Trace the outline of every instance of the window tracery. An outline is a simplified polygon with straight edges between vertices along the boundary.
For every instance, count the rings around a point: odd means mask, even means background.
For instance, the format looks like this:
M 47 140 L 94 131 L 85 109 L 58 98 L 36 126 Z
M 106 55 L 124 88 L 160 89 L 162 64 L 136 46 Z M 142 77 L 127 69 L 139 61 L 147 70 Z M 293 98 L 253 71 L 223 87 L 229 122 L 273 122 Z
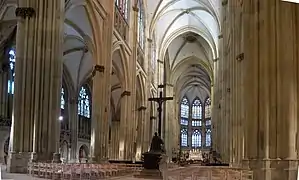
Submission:
M 128 11 L 129 7 L 128 9 L 129 5 L 129 0 L 115 0 L 115 4 L 121 15 L 125 20 L 128 20 L 128 13 L 129 15 Z
M 139 8 L 138 15 L 138 31 L 137 35 L 139 44 L 142 50 L 144 49 L 145 45 L 145 24 L 144 13 L 143 2 L 144 1 L 140 0 L 138 2 L 138 10 Z
M 211 130 L 209 127 L 206 131 L 206 137 L 205 141 L 206 139 L 205 145 L 208 147 L 212 146 L 211 145 Z
M 201 102 L 199 98 L 196 98 L 193 103 L 192 110 L 192 118 L 195 119 L 202 119 L 202 106 Z
M 205 102 L 205 118 L 211 118 L 211 102 L 210 97 L 208 97 Z
M 181 132 L 181 146 L 183 147 L 187 147 L 188 145 L 188 134 L 186 129 L 182 129 Z
M 65 94 L 63 86 L 61 89 L 61 109 L 65 109 Z
M 198 130 L 194 130 L 192 134 L 192 147 L 195 148 L 201 147 L 202 141 L 201 143 L 202 136 L 201 132 Z
M 90 100 L 89 93 L 86 87 L 82 86 L 79 93 L 78 102 L 78 114 L 84 117 L 89 118 L 90 118 L 91 113 L 90 112 Z
M 16 52 L 14 48 L 10 48 L 8 52 L 9 60 L 10 73 L 10 77 L 8 81 L 8 93 L 10 94 L 14 94 L 14 87 L 15 71 L 15 66 L 16 56 Z

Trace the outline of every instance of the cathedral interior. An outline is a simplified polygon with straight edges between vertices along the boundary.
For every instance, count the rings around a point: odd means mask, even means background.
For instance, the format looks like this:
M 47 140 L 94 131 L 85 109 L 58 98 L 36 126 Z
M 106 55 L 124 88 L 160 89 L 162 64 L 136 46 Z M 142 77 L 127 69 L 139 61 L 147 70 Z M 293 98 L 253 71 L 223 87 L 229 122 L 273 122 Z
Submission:
M 298 136 L 299 118 L 299 4 L 277 0 L 66 0 L 0 0 L 0 162 L 7 165 L 7 172 L 16 173 L 26 173 L 29 162 L 61 162 L 67 164 L 120 162 L 133 163 L 142 162 L 142 153 L 149 151 L 153 134 L 157 131 L 163 140 L 169 163 L 174 163 L 172 159 L 185 153 L 196 152 L 208 153 L 213 150 L 218 153 L 222 163 L 229 164 L 229 168 L 238 168 L 253 171 L 253 180 L 297 180 L 299 149 Z

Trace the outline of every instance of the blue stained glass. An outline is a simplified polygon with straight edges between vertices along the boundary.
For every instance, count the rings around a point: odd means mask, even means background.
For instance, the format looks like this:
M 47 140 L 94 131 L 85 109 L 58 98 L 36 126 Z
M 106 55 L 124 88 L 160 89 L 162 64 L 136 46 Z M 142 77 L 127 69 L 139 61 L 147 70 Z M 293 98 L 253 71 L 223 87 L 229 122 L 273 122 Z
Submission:
M 15 72 L 15 68 L 16 54 L 15 49 L 11 48 L 8 53 L 9 57 L 9 64 L 11 76 L 10 78 L 12 78 L 8 80 L 8 93 L 10 94 L 14 94 L 14 86 Z
M 185 97 L 184 97 L 181 102 L 181 117 L 184 118 L 188 118 L 189 116 L 189 103 L 187 98 Z
M 195 99 L 192 107 L 192 118 L 195 119 L 202 119 L 202 105 L 199 99 Z
M 202 146 L 201 143 L 202 145 L 201 139 L 202 139 L 201 135 L 202 136 L 201 132 L 199 130 L 195 130 L 192 134 L 192 147 L 197 148 Z
M 64 88 L 61 88 L 61 109 L 64 109 L 65 107 L 65 97 Z
M 78 106 L 78 114 L 87 118 L 90 118 L 90 100 L 89 96 L 87 92 L 87 90 L 84 86 L 82 87 L 81 88 L 79 93 Z
M 206 146 L 209 147 L 211 146 L 211 129 L 207 129 L 206 134 Z
M 188 145 L 188 134 L 186 129 L 182 129 L 181 132 L 181 146 L 183 147 L 187 147 Z
M 211 102 L 210 98 L 206 98 L 208 99 L 205 101 L 205 118 L 210 118 L 211 116 Z

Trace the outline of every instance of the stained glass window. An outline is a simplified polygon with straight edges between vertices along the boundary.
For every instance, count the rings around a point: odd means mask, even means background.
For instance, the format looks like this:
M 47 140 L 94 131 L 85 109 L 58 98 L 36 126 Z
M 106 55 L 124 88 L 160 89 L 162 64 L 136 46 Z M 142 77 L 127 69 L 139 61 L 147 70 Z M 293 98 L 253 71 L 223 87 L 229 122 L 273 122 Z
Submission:
M 205 102 L 205 118 L 210 118 L 211 116 L 211 102 L 210 98 L 207 98 Z
M 211 126 L 211 120 L 207 120 L 206 122 L 206 126 Z
M 192 122 L 192 126 L 194 127 L 198 126 L 196 127 L 201 126 L 202 126 L 202 121 L 197 120 L 193 120 Z
M 79 93 L 78 102 L 78 114 L 87 118 L 90 118 L 90 100 L 89 93 L 85 87 L 83 86 L 82 86 Z
M 128 13 L 129 1 L 127 0 L 115 0 L 115 4 L 118 10 L 124 19 L 127 20 L 128 18 Z
M 187 126 L 188 124 L 188 119 L 181 118 L 181 125 L 183 125 Z
M 192 118 L 195 119 L 201 119 L 202 117 L 202 106 L 201 101 L 197 98 L 196 98 L 193 103 L 192 110 Z
M 145 37 L 144 38 L 145 34 L 145 26 L 144 15 L 143 2 L 142 0 L 138 0 L 138 9 L 139 7 L 138 16 L 138 41 L 141 48 L 144 49 L 145 43 L 144 41 Z
M 61 109 L 64 109 L 65 107 L 65 94 L 63 86 L 61 89 Z
M 211 129 L 207 129 L 206 132 L 206 146 L 209 147 L 211 146 Z
M 188 145 L 188 134 L 186 129 L 182 129 L 181 132 L 181 146 L 183 147 L 187 147 Z
M 9 80 L 8 81 L 8 93 L 10 94 L 14 94 L 14 87 L 15 71 L 15 65 L 16 57 L 16 53 L 14 48 L 11 48 L 8 53 L 9 57 L 9 63 L 11 76 Z
M 194 130 L 194 132 L 192 134 L 192 147 L 197 148 L 197 147 L 201 147 L 201 143 L 202 145 L 201 140 L 201 132 L 198 130 Z
M 181 117 L 184 118 L 188 118 L 189 114 L 189 103 L 187 98 L 185 97 L 184 97 L 181 102 Z

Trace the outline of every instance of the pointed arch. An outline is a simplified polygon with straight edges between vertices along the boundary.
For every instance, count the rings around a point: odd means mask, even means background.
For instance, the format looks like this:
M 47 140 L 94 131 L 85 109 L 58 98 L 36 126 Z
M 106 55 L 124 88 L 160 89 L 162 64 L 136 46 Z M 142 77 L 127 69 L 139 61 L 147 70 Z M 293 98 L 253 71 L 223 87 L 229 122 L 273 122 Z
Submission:
M 211 101 L 210 97 L 207 97 L 206 101 L 205 99 L 205 105 L 204 103 L 205 109 L 205 119 L 210 118 L 211 118 Z
M 197 129 L 193 131 L 192 134 L 192 147 L 194 148 L 198 148 L 202 146 L 202 135 L 201 131 L 200 131 Z
M 183 125 L 187 126 L 188 125 L 189 111 L 190 104 L 188 98 L 185 96 L 184 96 L 181 101 L 180 106 L 180 118 L 181 116 L 180 124 Z
M 188 134 L 187 129 L 181 129 L 181 147 L 187 147 L 188 145 Z
M 200 101 L 199 97 L 196 97 L 193 102 L 192 107 L 192 119 L 202 119 L 202 115 L 203 109 L 201 99 Z
M 137 37 L 139 44 L 140 47 L 143 51 L 145 48 L 145 29 L 146 23 L 145 18 L 146 20 L 145 15 L 145 11 L 144 4 L 143 0 L 138 0 L 137 5 L 139 10 L 138 13 L 138 26 Z

